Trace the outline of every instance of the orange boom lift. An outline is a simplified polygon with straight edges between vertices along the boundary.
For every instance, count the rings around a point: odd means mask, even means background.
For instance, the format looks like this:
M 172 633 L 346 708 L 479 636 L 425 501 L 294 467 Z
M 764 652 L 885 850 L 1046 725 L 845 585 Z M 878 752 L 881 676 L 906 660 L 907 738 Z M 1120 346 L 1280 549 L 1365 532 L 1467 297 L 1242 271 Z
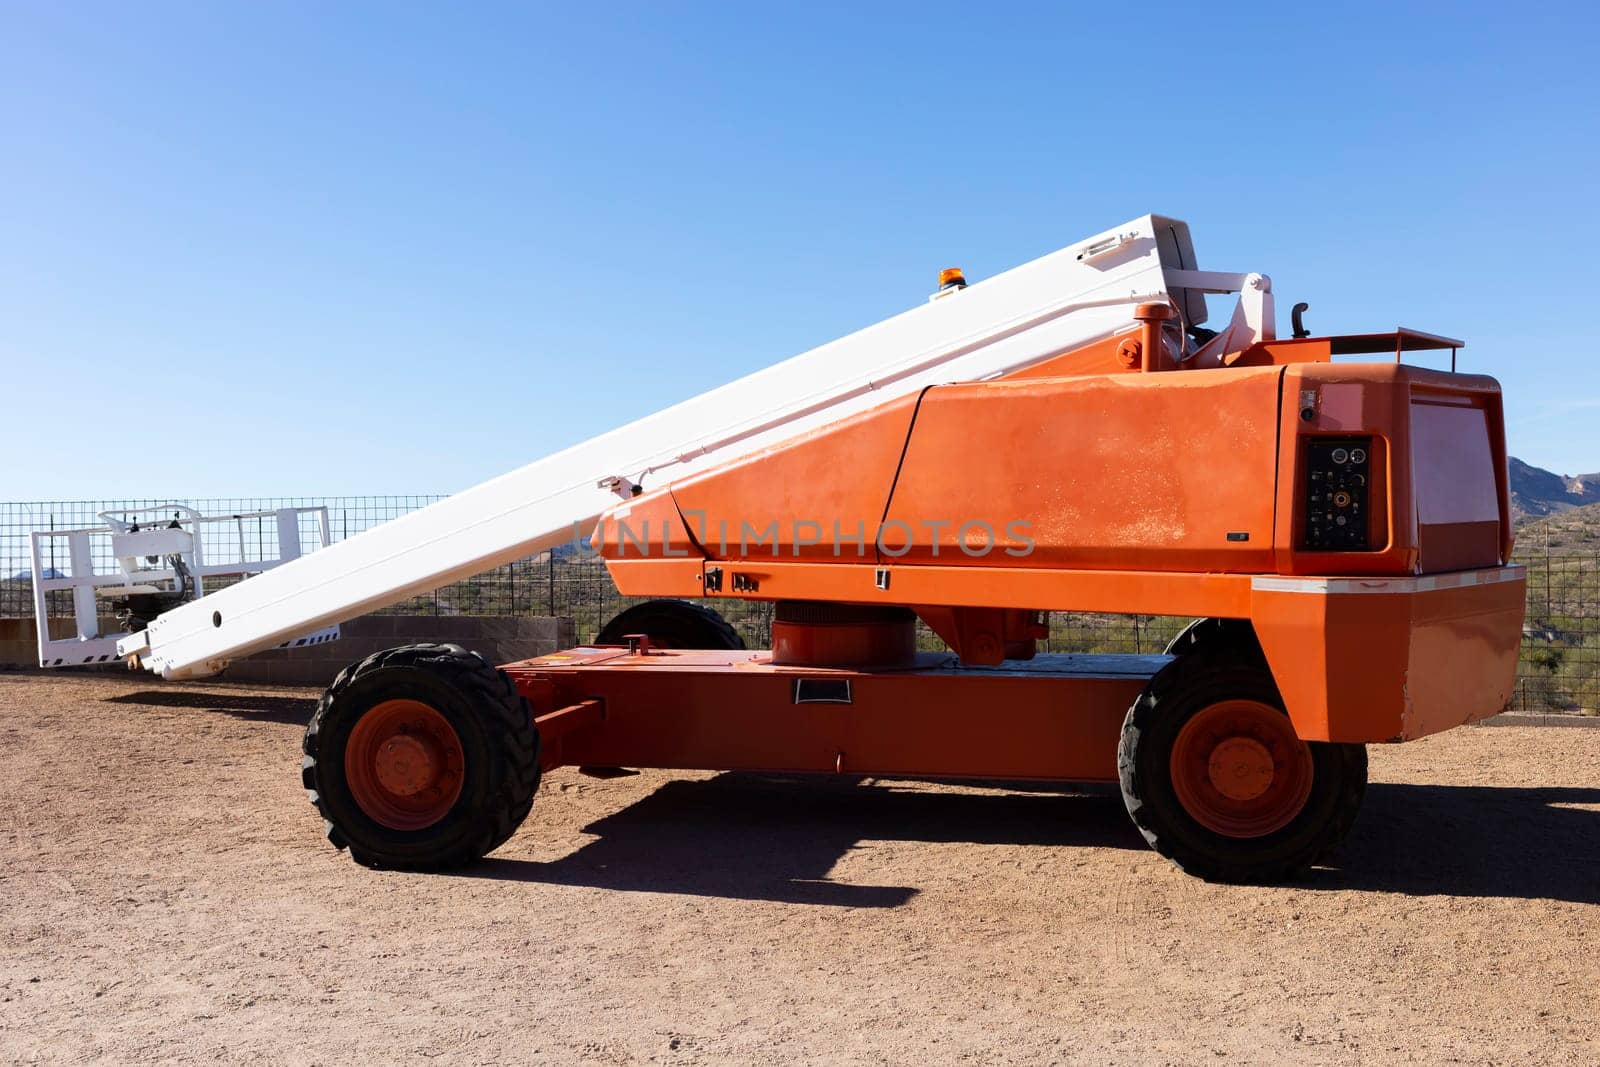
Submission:
M 718 470 L 644 493 L 603 517 L 593 537 L 623 595 L 777 600 L 771 651 L 741 651 L 716 615 L 683 601 L 652 602 L 620 615 L 597 644 L 504 667 L 536 717 L 544 769 L 562 765 L 772 770 L 920 777 L 1119 782 L 1130 814 L 1151 845 L 1192 873 L 1229 882 L 1279 879 L 1315 861 L 1349 831 L 1366 785 L 1365 743 L 1407 741 L 1503 711 L 1512 691 L 1525 600 L 1521 569 L 1505 564 L 1511 545 L 1499 387 L 1491 378 L 1406 367 L 1395 358 L 1408 350 L 1458 348 L 1459 342 L 1404 330 L 1388 334 L 1263 342 L 1200 367 L 1146 356 L 1168 350 L 1169 305 L 1142 305 L 1131 334 L 1074 352 L 1023 376 L 933 388 Z M 1047 609 L 1197 616 L 1163 656 L 1035 654 L 1049 627 Z M 918 618 L 950 647 L 947 653 L 917 652 Z M 1333 354 L 1382 353 L 1388 362 L 1334 364 Z M 795 515 L 829 516 L 844 536 L 819 531 Z
M 1195 271 L 1184 225 L 1152 215 L 972 288 L 948 270 L 932 303 L 842 341 L 760 374 L 660 416 L 731 421 L 691 447 L 651 448 L 649 469 L 597 470 L 572 493 L 601 493 L 609 507 L 570 504 L 623 595 L 655 598 L 624 611 L 589 645 L 497 668 L 455 645 L 417 645 L 379 653 L 344 671 L 324 695 L 306 734 L 304 780 L 334 842 L 368 865 L 426 870 L 471 862 L 505 841 L 528 813 L 541 773 L 565 765 L 1074 782 L 1118 782 L 1130 815 L 1151 846 L 1193 874 L 1226 881 L 1279 880 L 1316 861 L 1350 830 L 1366 785 L 1366 743 L 1406 741 L 1497 714 L 1511 697 L 1523 610 L 1523 573 L 1508 562 L 1512 545 L 1500 387 L 1492 378 L 1454 372 L 1459 341 L 1414 331 L 1309 337 L 1296 306 L 1292 338 L 1276 338 L 1267 278 Z M 326 604 L 282 614 L 294 596 L 327 595 L 372 560 L 388 561 L 472 524 L 466 504 L 324 549 L 205 599 L 207 606 L 118 646 L 174 675 L 217 667 L 222 651 L 282 638 L 292 625 L 338 621 Z M 1054 610 L 1195 618 L 1163 655 L 1039 655 Z M 776 602 L 771 650 L 748 650 L 710 605 L 727 598 Z M 549 479 L 538 464 L 478 491 L 528 497 Z M 1205 292 L 1242 294 L 1225 331 L 1204 330 Z M 811 398 L 807 369 L 836 356 L 840 384 Z M 476 550 L 475 562 L 538 544 L 531 531 Z M 897 344 L 907 353 L 846 381 L 848 367 Z M 1407 365 L 1406 355 L 1448 352 L 1450 372 Z M 338 594 L 345 617 L 378 601 L 365 591 Z M 743 410 L 781 393 L 782 417 Z M 948 650 L 918 651 L 920 621 Z M 380 582 L 384 594 L 409 592 L 397 576 Z M 581 462 L 585 445 L 543 463 Z M 412 587 L 447 570 L 407 572 Z M 1050 335 L 1067 320 L 1093 325 Z

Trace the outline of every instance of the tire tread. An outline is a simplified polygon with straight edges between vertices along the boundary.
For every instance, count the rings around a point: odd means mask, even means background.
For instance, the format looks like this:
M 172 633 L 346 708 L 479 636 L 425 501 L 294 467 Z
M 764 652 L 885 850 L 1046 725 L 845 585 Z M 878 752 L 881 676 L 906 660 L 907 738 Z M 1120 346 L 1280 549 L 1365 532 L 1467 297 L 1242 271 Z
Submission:
M 1367 754 L 1363 745 L 1311 742 L 1314 764 L 1332 776 L 1327 817 L 1294 846 L 1251 860 L 1199 848 L 1175 831 L 1174 813 L 1163 808 L 1177 804 L 1149 794 L 1139 768 L 1141 748 L 1148 735 L 1170 715 L 1182 713 L 1181 697 L 1213 693 L 1217 699 L 1238 694 L 1241 689 L 1282 708 L 1282 702 L 1264 662 L 1249 647 L 1228 649 L 1199 648 L 1182 655 L 1157 673 L 1126 713 L 1118 749 L 1118 783 L 1128 814 L 1150 847 L 1188 873 L 1209 881 L 1232 883 L 1272 883 L 1292 878 L 1325 856 L 1349 834 L 1359 812 L 1367 781 Z
M 540 779 L 540 744 L 531 709 L 507 673 L 497 669 L 480 654 L 455 644 L 422 643 L 381 650 L 342 670 L 323 695 L 307 727 L 303 742 L 302 780 L 309 800 L 323 818 L 327 840 L 336 848 L 348 850 L 355 861 L 369 867 L 398 870 L 431 871 L 460 867 L 478 860 L 508 840 L 529 814 Z M 330 721 L 341 709 L 341 699 L 352 687 L 375 672 L 390 669 L 413 669 L 428 672 L 465 695 L 485 718 L 495 765 L 488 770 L 495 787 L 480 827 L 437 854 L 419 858 L 390 856 L 356 845 L 341 831 L 324 801 L 318 778 L 320 740 Z

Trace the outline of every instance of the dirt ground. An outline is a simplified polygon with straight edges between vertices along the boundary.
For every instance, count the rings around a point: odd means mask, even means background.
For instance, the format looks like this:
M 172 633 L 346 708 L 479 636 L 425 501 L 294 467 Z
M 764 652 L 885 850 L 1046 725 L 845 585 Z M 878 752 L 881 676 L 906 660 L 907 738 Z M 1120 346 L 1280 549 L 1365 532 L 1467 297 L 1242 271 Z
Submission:
M 527 825 L 491 859 L 461 875 L 369 873 L 327 846 L 299 783 L 299 739 L 315 693 L 163 684 L 136 677 L 0 673 L 0 915 L 0 1056 L 14 1061 L 253 1060 L 296 1064 L 429 1059 L 479 1063 L 949 1062 L 1600 1062 L 1600 729 L 1552 726 L 1470 727 L 1406 746 L 1374 748 L 1367 807 L 1335 865 L 1290 888 L 1217 887 L 1187 878 L 1144 847 L 1112 793 L 1057 794 L 849 780 L 796 782 L 730 775 L 648 773 L 606 783 L 563 770 L 547 776 Z

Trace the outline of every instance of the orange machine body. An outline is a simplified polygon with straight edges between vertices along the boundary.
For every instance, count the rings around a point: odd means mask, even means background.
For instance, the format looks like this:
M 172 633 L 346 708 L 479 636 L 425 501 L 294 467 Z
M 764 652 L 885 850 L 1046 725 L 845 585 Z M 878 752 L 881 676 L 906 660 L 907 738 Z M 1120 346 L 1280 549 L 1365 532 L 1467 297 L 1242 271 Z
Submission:
M 1190 874 L 1225 882 L 1277 882 L 1323 860 L 1352 827 L 1369 777 L 1365 743 L 1406 741 L 1497 714 L 1512 697 L 1526 583 L 1514 563 L 1500 387 L 1492 378 L 1454 373 L 1454 340 L 1414 332 L 1275 340 L 1268 278 L 1181 270 L 1183 234 L 1169 219 L 1158 233 L 1113 233 L 1077 251 L 1089 306 L 1040 290 L 1040 308 L 1099 307 L 1094 328 L 1035 335 L 1028 350 L 991 352 L 960 381 L 927 384 L 975 341 L 954 329 L 874 352 L 871 333 L 856 334 L 830 398 L 847 397 L 850 414 L 830 421 L 795 363 L 761 389 L 706 393 L 686 421 L 731 425 L 634 465 L 558 495 L 602 507 L 591 540 L 623 596 L 649 599 L 626 607 L 586 645 L 496 668 L 462 647 L 432 644 L 383 651 L 340 675 L 307 730 L 302 778 L 334 841 L 363 863 L 429 869 L 469 862 L 504 840 L 529 811 L 541 767 L 612 777 L 630 767 L 962 779 L 1113 782 L 1143 839 Z M 1160 655 L 1041 654 L 1053 611 L 1197 617 Z M 1164 280 L 1178 298 L 1115 297 L 1094 258 L 1170 237 Z M 770 650 L 750 650 L 712 605 L 722 598 L 773 602 Z M 1201 292 L 1241 293 L 1225 333 L 1203 329 Z M 1402 364 L 1412 350 L 1451 351 L 1449 373 Z M 1038 310 L 982 334 L 996 344 L 1046 320 Z M 962 300 L 960 272 L 945 271 L 936 300 Z M 1140 301 L 1123 327 L 1109 310 Z M 933 653 L 919 623 L 948 647 Z M 780 441 L 783 425 L 813 427 Z M 1393 360 L 1336 361 L 1381 352 Z
M 601 647 L 575 649 L 503 667 L 534 708 L 545 769 L 563 765 L 1044 780 L 1110 781 L 1116 778 L 1115 756 L 1123 715 L 1166 658 L 1159 656 L 1042 656 L 1031 662 L 989 667 L 964 667 L 948 655 L 924 653 L 911 665 L 895 670 L 854 670 L 775 666 L 768 653 L 748 651 L 687 651 Z M 1070 698 L 1063 702 L 1063 683 L 1071 683 Z
M 592 538 L 623 594 L 908 606 L 951 645 L 953 670 L 971 670 L 1030 658 L 1044 611 L 1059 610 L 1247 619 L 1252 623 L 1299 737 L 1325 741 L 1402 741 L 1496 714 L 1510 699 L 1522 618 L 1523 579 L 1509 561 L 1511 534 L 1500 390 L 1494 379 L 1401 365 L 1402 350 L 1452 348 L 1460 343 L 1415 332 L 1266 342 L 1206 365 L 1162 363 L 1161 323 L 1144 321 L 1137 329 L 1002 379 L 936 386 L 710 471 L 646 490 L 603 515 Z M 786 673 L 758 655 L 729 669 L 737 679 Z M 629 669 L 682 680 L 694 663 L 668 669 L 659 657 Z M 730 731 L 750 741 L 780 726 L 765 718 Z M 1394 362 L 1332 362 L 1336 355 L 1392 351 Z M 532 693 L 529 668 L 571 673 L 558 664 L 532 660 L 515 671 Z M 1040 740 L 1019 726 L 1009 742 L 1024 747 Z M 919 691 L 925 668 L 895 675 Z M 756 751 L 732 765 L 767 765 Z M 640 754 L 623 762 L 675 766 Z M 994 675 L 972 676 L 998 696 Z

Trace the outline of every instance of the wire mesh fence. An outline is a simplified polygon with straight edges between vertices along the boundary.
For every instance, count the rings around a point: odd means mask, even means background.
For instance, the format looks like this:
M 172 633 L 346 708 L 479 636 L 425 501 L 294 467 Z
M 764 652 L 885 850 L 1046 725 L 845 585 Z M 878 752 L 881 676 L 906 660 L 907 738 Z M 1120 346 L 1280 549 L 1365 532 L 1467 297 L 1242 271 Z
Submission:
M 1527 567 L 1527 608 L 1517 681 L 1516 706 L 1538 710 L 1600 712 L 1600 550 L 1587 530 L 1579 530 L 1576 543 L 1566 541 L 1559 526 L 1545 525 L 1542 544 L 1519 545 L 1517 559 Z
M 105 514 L 118 519 L 137 510 L 178 503 L 210 516 L 241 516 L 283 508 L 327 508 L 330 539 L 335 543 L 443 498 L 439 495 L 149 499 L 0 503 L 0 618 L 31 618 L 34 613 L 31 574 L 31 535 L 36 531 L 58 531 L 105 526 Z M 380 614 L 493 616 L 554 615 L 574 617 L 579 639 L 593 639 L 607 620 L 634 601 L 619 596 L 601 560 L 582 545 L 567 545 L 386 606 Z M 276 525 L 270 517 L 208 527 L 203 549 L 206 560 L 259 559 L 276 553 Z M 718 607 L 753 648 L 770 640 L 771 604 L 731 601 Z M 42 546 L 41 570 L 47 577 L 69 571 L 64 539 L 46 538 Z M 96 574 L 116 574 L 117 565 L 108 536 L 92 541 L 92 564 Z M 68 620 L 73 615 L 70 592 L 51 593 L 46 610 L 53 619 Z M 304 549 L 311 552 L 319 542 L 308 519 L 301 538 Z M 210 592 L 229 584 L 229 579 L 213 579 L 205 586 Z
M 1568 530 L 1546 523 L 1537 540 L 1525 536 L 1514 557 L 1527 568 L 1527 611 L 1514 706 L 1526 710 L 1594 713 L 1600 709 L 1600 538 L 1580 526 Z M 637 600 L 619 596 L 600 558 L 581 545 L 567 545 L 385 607 L 383 614 L 432 615 L 556 615 L 573 617 L 579 640 L 592 640 L 608 619 Z M 60 530 L 104 525 L 100 516 L 173 502 L 169 500 L 112 500 L 106 501 L 0 503 L 0 618 L 33 617 L 29 537 L 35 530 Z M 435 501 L 440 495 L 189 499 L 181 502 L 207 515 L 239 515 L 288 507 L 327 507 L 331 539 L 336 542 Z M 1182 618 L 1056 612 L 1044 651 L 1158 653 L 1189 620 Z M 771 604 L 729 599 L 716 605 L 752 648 L 769 646 L 773 610 Z M 275 549 L 270 521 L 251 520 L 216 535 L 227 540 L 204 545 L 208 558 Z M 93 554 L 96 573 L 114 572 L 108 541 Z M 70 599 L 54 598 L 46 606 L 51 617 L 71 617 Z M 936 637 L 924 630 L 924 647 L 941 648 Z M 46 575 L 66 562 L 41 559 Z M 318 542 L 308 533 L 301 539 L 309 550 Z

